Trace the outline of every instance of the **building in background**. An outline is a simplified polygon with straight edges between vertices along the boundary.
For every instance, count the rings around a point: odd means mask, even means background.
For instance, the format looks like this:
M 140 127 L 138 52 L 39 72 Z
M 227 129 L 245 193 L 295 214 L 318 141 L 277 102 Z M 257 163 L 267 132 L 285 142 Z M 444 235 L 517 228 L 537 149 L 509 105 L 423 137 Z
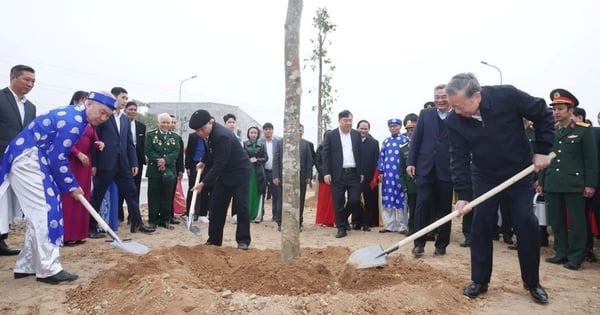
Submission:
M 178 133 L 183 136 L 184 141 L 187 142 L 187 133 L 194 131 L 188 127 L 189 118 L 193 112 L 199 109 L 205 109 L 214 117 L 216 122 L 223 124 L 223 116 L 229 113 L 234 114 L 237 119 L 236 123 L 237 129 L 237 135 L 246 141 L 246 130 L 252 126 L 258 126 L 261 130 L 263 125 L 237 106 L 208 102 L 187 102 L 183 103 L 171 102 L 150 102 L 148 105 L 148 113 L 156 115 L 164 112 L 177 115 L 178 109 L 181 117 L 178 117 Z

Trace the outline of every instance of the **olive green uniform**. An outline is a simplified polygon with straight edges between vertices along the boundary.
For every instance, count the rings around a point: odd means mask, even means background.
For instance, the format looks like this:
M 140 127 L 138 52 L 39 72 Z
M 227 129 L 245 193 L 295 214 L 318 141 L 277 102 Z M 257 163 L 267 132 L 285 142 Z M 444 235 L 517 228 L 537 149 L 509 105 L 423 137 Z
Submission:
M 585 187 L 596 187 L 598 170 L 597 159 L 597 150 L 592 130 L 588 124 L 572 122 L 565 127 L 557 128 L 553 149 L 557 156 L 552 161 L 550 165 L 540 176 L 539 182 L 544 190 L 549 222 L 554 232 L 556 256 L 577 264 L 582 262 L 586 244 L 587 222 L 586 217 L 585 200 L 583 193 Z M 570 226 L 567 228 L 567 211 L 569 218 Z
M 177 176 L 176 162 L 180 149 L 180 138 L 176 133 L 169 131 L 164 133 L 157 129 L 147 133 L 145 144 L 145 151 L 148 161 L 148 166 L 146 172 L 148 179 L 148 194 L 149 224 L 156 225 L 167 226 L 171 217 L 172 209 L 174 187 Z M 156 161 L 162 158 L 166 161 L 166 170 L 160 171 Z
M 408 223 L 409 233 L 414 233 L 414 214 L 416 206 L 416 201 L 417 193 L 416 184 L 414 178 L 411 178 L 406 171 L 407 163 L 408 156 L 410 147 L 410 142 L 401 147 L 400 162 L 400 173 L 401 187 L 403 188 L 406 195 L 406 202 L 408 207 L 409 217 Z

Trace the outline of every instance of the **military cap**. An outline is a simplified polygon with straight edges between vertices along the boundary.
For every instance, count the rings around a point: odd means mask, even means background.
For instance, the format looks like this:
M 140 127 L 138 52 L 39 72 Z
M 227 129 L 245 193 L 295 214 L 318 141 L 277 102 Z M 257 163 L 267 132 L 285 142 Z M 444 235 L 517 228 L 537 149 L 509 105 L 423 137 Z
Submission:
M 579 101 L 577 99 L 573 94 L 566 90 L 561 88 L 553 89 L 550 93 L 550 98 L 552 101 L 550 104 L 550 106 L 557 104 L 566 104 L 575 107 L 579 105 Z
M 413 121 L 416 126 L 416 122 L 418 119 L 418 115 L 413 113 L 411 113 L 406 115 L 403 121 L 405 128 L 409 128 L 408 123 L 409 121 Z

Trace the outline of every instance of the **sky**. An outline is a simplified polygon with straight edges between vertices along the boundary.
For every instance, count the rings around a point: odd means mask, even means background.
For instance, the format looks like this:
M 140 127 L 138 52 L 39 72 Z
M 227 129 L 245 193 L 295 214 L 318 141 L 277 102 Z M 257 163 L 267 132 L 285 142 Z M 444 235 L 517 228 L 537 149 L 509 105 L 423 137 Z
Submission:
M 114 86 L 126 87 L 131 98 L 147 102 L 178 102 L 181 80 L 197 75 L 181 85 L 181 102 L 213 102 L 237 105 L 260 122 L 273 122 L 276 135 L 283 135 L 283 118 L 285 94 L 284 57 L 284 26 L 287 9 L 286 0 L 171 0 L 167 1 L 65 0 L 22 0 L 3 3 L 0 18 L 0 88 L 9 85 L 9 69 L 16 64 L 26 64 L 36 69 L 36 86 L 27 96 L 38 108 L 38 113 L 66 104 L 75 90 L 109 90 Z M 365 118 L 371 122 L 373 135 L 381 141 L 388 136 L 386 120 L 419 112 L 425 102 L 433 99 L 433 88 L 461 72 L 474 72 L 482 85 L 500 84 L 500 72 L 479 62 L 485 61 L 501 69 L 503 84 L 509 84 L 548 101 L 550 90 L 563 87 L 575 95 L 595 125 L 600 106 L 593 98 L 600 83 L 600 4 L 596 1 L 560 1 L 506 0 L 502 1 L 438 0 L 406 1 L 304 0 L 300 39 L 300 60 L 309 59 L 316 34 L 312 21 L 318 7 L 326 7 L 337 30 L 330 35 L 329 55 L 335 66 L 332 85 L 337 91 L 337 100 L 333 107 L 333 127 L 337 126 L 337 112 L 346 109 L 352 111 L 355 122 Z M 316 113 L 310 109 L 316 104 L 317 74 L 307 68 L 302 73 L 302 98 L 301 121 L 305 127 L 305 138 L 316 143 Z

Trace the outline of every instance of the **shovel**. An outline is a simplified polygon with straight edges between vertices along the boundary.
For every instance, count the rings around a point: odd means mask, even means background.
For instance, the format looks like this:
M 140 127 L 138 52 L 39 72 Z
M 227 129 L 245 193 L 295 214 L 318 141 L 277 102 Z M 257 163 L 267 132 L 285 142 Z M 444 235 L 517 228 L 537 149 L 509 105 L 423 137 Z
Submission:
M 387 264 L 386 259 L 388 254 L 397 250 L 401 247 L 421 237 L 440 226 L 460 215 L 458 211 L 452 211 L 451 213 L 441 218 L 429 225 L 409 236 L 392 246 L 384 250 L 381 245 L 374 245 L 362 248 L 357 250 L 352 253 L 347 262 L 359 269 L 381 267 Z M 534 166 L 533 164 L 528 167 L 499 185 L 478 197 L 464 206 L 465 209 L 469 208 L 473 208 L 493 196 L 515 183 L 534 171 Z M 553 152 L 548 156 L 552 159 L 556 156 Z
M 194 219 L 195 211 L 195 207 L 198 193 L 195 189 L 192 194 L 192 197 L 190 205 L 190 209 L 188 215 L 187 222 L 185 222 L 187 229 L 192 233 L 197 236 L 202 236 L 200 228 L 197 227 L 192 224 Z M 197 172 L 194 182 L 194 186 L 195 186 L 199 183 L 201 174 L 201 170 Z
M 114 240 L 110 243 L 114 246 L 118 248 L 132 253 L 140 255 L 144 255 L 148 253 L 149 249 L 144 245 L 131 240 L 127 241 L 121 240 L 116 234 L 102 218 L 85 198 L 83 194 L 77 196 L 78 199 L 92 216 L 110 236 Z

